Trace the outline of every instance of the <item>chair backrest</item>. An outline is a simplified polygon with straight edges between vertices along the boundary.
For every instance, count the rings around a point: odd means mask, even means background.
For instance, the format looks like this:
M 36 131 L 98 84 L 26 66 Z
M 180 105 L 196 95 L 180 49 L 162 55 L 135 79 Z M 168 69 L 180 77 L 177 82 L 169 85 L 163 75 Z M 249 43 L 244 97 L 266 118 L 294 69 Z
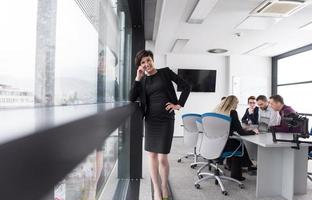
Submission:
M 200 114 L 190 113 L 188 114 L 186 114 L 182 115 L 183 128 L 184 140 L 185 145 L 192 148 L 196 146 L 198 138 L 198 129 L 196 124 L 196 120 L 201 119 L 201 115 Z
M 197 143 L 196 147 L 198 152 L 199 152 L 201 147 L 203 135 L 203 128 L 202 121 L 203 120 L 200 119 L 196 120 L 196 123 L 199 134 L 198 136 Z
M 197 119 L 196 121 L 197 129 L 199 132 L 203 132 L 203 130 L 202 119 Z
M 200 151 L 200 153 L 204 158 L 209 159 L 215 159 L 219 158 L 223 151 L 225 145 L 228 139 L 229 135 L 231 121 L 231 117 L 224 115 L 216 113 L 206 113 L 202 115 L 202 117 L 203 137 L 201 146 Z

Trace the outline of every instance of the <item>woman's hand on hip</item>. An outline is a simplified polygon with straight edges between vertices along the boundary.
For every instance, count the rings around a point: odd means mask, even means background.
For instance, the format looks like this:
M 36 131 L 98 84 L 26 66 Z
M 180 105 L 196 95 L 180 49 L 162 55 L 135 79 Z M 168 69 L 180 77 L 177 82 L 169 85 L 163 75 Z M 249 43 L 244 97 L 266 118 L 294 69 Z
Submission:
M 173 110 L 178 110 L 182 107 L 181 106 L 177 104 L 173 104 L 169 102 L 167 103 L 166 104 L 166 108 L 164 108 L 168 111 L 169 111 L 170 114 Z

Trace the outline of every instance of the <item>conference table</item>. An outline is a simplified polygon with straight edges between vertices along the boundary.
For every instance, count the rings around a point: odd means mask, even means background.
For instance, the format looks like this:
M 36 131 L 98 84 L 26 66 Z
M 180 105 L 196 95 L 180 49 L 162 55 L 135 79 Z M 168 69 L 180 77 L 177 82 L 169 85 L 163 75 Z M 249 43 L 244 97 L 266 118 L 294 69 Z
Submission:
M 307 194 L 307 178 L 308 148 L 309 144 L 301 144 L 299 149 L 290 148 L 296 146 L 293 143 L 281 142 L 274 143 L 272 139 L 272 133 L 260 133 L 260 134 L 249 136 L 238 136 L 246 143 L 251 143 L 246 146 L 254 145 L 257 149 L 257 171 L 256 194 L 256 198 L 273 197 L 282 197 L 288 200 L 292 200 L 295 194 Z M 276 135 L 278 139 L 285 139 L 289 140 L 293 138 L 293 135 L 288 133 L 277 133 Z M 309 141 L 312 141 L 310 138 Z

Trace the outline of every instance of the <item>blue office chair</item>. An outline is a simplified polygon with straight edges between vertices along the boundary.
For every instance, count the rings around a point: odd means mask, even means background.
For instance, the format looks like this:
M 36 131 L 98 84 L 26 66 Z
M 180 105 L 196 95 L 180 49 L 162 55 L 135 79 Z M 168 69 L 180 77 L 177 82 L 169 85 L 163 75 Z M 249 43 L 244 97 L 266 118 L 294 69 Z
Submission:
M 192 162 L 189 167 L 194 168 L 198 166 L 196 165 L 205 164 L 207 163 L 197 161 L 200 156 L 198 152 L 199 146 L 201 142 L 201 138 L 202 134 L 198 129 L 198 125 L 196 123 L 197 120 L 201 120 L 201 114 L 189 113 L 187 114 L 182 115 L 184 142 L 186 148 L 192 148 L 193 152 L 192 153 L 188 153 L 184 156 L 180 157 L 177 162 L 181 162 L 183 157 L 184 158 L 194 157 L 193 164 Z
M 226 180 L 234 182 L 238 184 L 240 188 L 244 188 L 243 183 L 233 178 L 225 176 L 220 172 L 218 165 L 219 160 L 228 158 L 233 157 L 239 157 L 243 156 L 243 144 L 241 143 L 239 147 L 235 151 L 231 152 L 225 152 L 223 151 L 228 139 L 231 121 L 231 118 L 228 116 L 216 113 L 206 113 L 202 115 L 203 133 L 203 137 L 201 146 L 200 151 L 201 156 L 208 160 L 213 162 L 215 164 L 216 168 L 213 173 L 209 173 L 203 172 L 199 174 L 199 180 L 195 182 L 195 186 L 198 190 L 200 187 L 200 183 L 206 180 L 214 179 L 216 184 L 219 184 L 221 188 L 222 194 L 226 195 L 229 193 L 225 189 L 222 180 Z

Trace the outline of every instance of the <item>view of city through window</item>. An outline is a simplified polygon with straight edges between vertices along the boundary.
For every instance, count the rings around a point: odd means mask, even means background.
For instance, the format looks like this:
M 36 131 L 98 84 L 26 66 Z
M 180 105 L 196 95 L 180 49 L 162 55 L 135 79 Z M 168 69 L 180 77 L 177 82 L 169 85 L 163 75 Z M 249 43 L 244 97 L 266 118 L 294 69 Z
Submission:
M 126 69 L 130 63 L 122 60 L 129 60 L 130 51 L 125 46 L 130 38 L 126 27 L 125 12 L 120 8 L 117 0 L 99 0 L 95 1 L 83 0 L 30 0 L 26 1 L 20 0 L 15 1 L 3 0 L 0 4 L 0 24 L 1 28 L 0 41 L 0 108 L 5 109 L 23 107 L 46 106 L 52 106 L 114 102 L 118 100 L 125 100 L 130 80 L 130 71 Z M 105 142 L 102 147 L 93 152 L 74 170 L 65 179 L 55 186 L 54 200 L 94 200 L 98 198 L 116 162 L 118 149 L 118 131 L 116 130 Z
M 19 6 L 16 6 L 17 2 L 13 1 L 5 0 L 0 2 L 0 25 L 1 27 L 0 42 L 0 107 L 30 106 L 34 106 L 35 62 L 36 54 L 37 18 L 37 0 L 22 1 L 18 1 Z M 16 14 L 12 14 L 12 9 Z
M 0 108 L 7 108 L 62 105 L 83 104 L 107 102 L 113 102 L 118 99 L 123 100 L 126 95 L 122 93 L 128 83 L 128 74 L 118 68 L 126 68 L 124 60 L 131 54 L 125 51 L 125 47 L 129 33 L 125 32 L 124 22 L 125 14 L 117 8 L 117 0 L 100 0 L 96 1 L 80 0 L 59 1 L 55 0 L 43 0 L 15 1 L 3 0 L 0 7 L 0 24 L 2 28 L 0 40 Z M 12 15 L 11 10 L 19 14 Z

